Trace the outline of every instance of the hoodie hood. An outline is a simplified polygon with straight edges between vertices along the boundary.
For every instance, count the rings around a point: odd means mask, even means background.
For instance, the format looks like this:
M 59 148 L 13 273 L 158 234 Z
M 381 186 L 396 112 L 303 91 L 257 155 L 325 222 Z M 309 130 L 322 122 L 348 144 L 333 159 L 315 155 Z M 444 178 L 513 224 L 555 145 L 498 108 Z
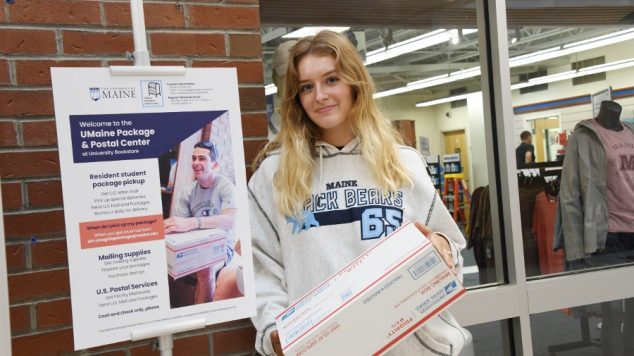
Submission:
M 334 146 L 322 140 L 317 140 L 314 145 L 317 155 L 325 158 L 329 157 L 333 157 L 342 154 L 360 154 L 360 139 L 357 137 L 355 137 L 342 148 L 341 150 Z

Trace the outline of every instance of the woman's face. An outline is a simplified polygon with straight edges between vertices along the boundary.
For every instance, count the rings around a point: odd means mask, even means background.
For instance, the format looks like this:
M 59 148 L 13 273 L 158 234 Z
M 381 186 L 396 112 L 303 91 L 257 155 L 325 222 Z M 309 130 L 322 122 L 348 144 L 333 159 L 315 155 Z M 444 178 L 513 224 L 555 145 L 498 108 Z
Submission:
M 343 81 L 336 69 L 335 59 L 331 56 L 320 56 L 309 54 L 302 58 L 297 66 L 299 78 L 299 95 L 301 104 L 311 121 L 321 128 L 321 139 L 335 146 L 345 146 L 354 136 L 349 115 L 353 105 L 352 87 L 347 83 Z

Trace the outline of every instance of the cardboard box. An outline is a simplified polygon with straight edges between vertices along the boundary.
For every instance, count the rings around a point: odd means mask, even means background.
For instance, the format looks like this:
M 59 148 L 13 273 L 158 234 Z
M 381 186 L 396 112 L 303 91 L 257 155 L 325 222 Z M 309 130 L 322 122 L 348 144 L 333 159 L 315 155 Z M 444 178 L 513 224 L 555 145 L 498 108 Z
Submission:
M 224 263 L 226 256 L 226 231 L 218 229 L 204 229 L 181 233 L 170 234 L 165 236 L 168 270 L 169 275 L 176 279 L 214 265 Z
M 349 355 L 367 355 L 384 353 L 402 339 L 416 330 L 426 321 L 441 311 L 465 293 L 463 287 L 431 244 L 412 223 L 407 223 L 319 285 L 279 315 L 276 321 L 284 354 L 297 356 L 324 355 L 343 352 Z

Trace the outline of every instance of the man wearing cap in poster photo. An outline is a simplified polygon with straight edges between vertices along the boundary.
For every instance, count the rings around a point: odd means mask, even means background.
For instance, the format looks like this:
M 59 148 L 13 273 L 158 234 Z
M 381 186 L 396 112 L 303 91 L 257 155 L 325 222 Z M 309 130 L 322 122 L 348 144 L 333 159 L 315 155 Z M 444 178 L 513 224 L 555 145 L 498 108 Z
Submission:
M 164 221 L 165 234 L 195 230 L 216 228 L 229 231 L 233 229 L 236 211 L 235 194 L 235 186 L 230 180 L 219 173 L 218 153 L 212 142 L 203 141 L 196 144 L 192 153 L 191 162 L 194 178 L 190 187 L 184 188 L 184 192 L 176 203 L 176 207 L 173 215 Z M 210 302 L 215 294 L 216 275 L 209 267 L 173 282 L 195 286 L 193 304 Z M 191 298 L 186 295 L 187 288 L 178 286 L 173 289 L 179 291 L 175 297 L 181 301 L 175 300 L 172 307 L 177 307 L 191 304 Z M 225 266 L 229 265 L 234 253 L 234 240 L 228 236 L 226 252 Z

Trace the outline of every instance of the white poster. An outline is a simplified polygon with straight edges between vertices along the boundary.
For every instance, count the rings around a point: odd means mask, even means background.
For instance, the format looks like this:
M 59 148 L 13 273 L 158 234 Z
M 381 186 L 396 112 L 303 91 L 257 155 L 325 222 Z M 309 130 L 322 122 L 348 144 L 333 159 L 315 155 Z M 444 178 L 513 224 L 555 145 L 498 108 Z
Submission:
M 75 350 L 128 340 L 134 331 L 163 328 L 186 321 L 204 319 L 208 325 L 255 315 L 255 302 L 246 181 L 236 69 L 187 69 L 184 76 L 111 76 L 108 68 L 52 68 L 52 77 L 66 224 Z

